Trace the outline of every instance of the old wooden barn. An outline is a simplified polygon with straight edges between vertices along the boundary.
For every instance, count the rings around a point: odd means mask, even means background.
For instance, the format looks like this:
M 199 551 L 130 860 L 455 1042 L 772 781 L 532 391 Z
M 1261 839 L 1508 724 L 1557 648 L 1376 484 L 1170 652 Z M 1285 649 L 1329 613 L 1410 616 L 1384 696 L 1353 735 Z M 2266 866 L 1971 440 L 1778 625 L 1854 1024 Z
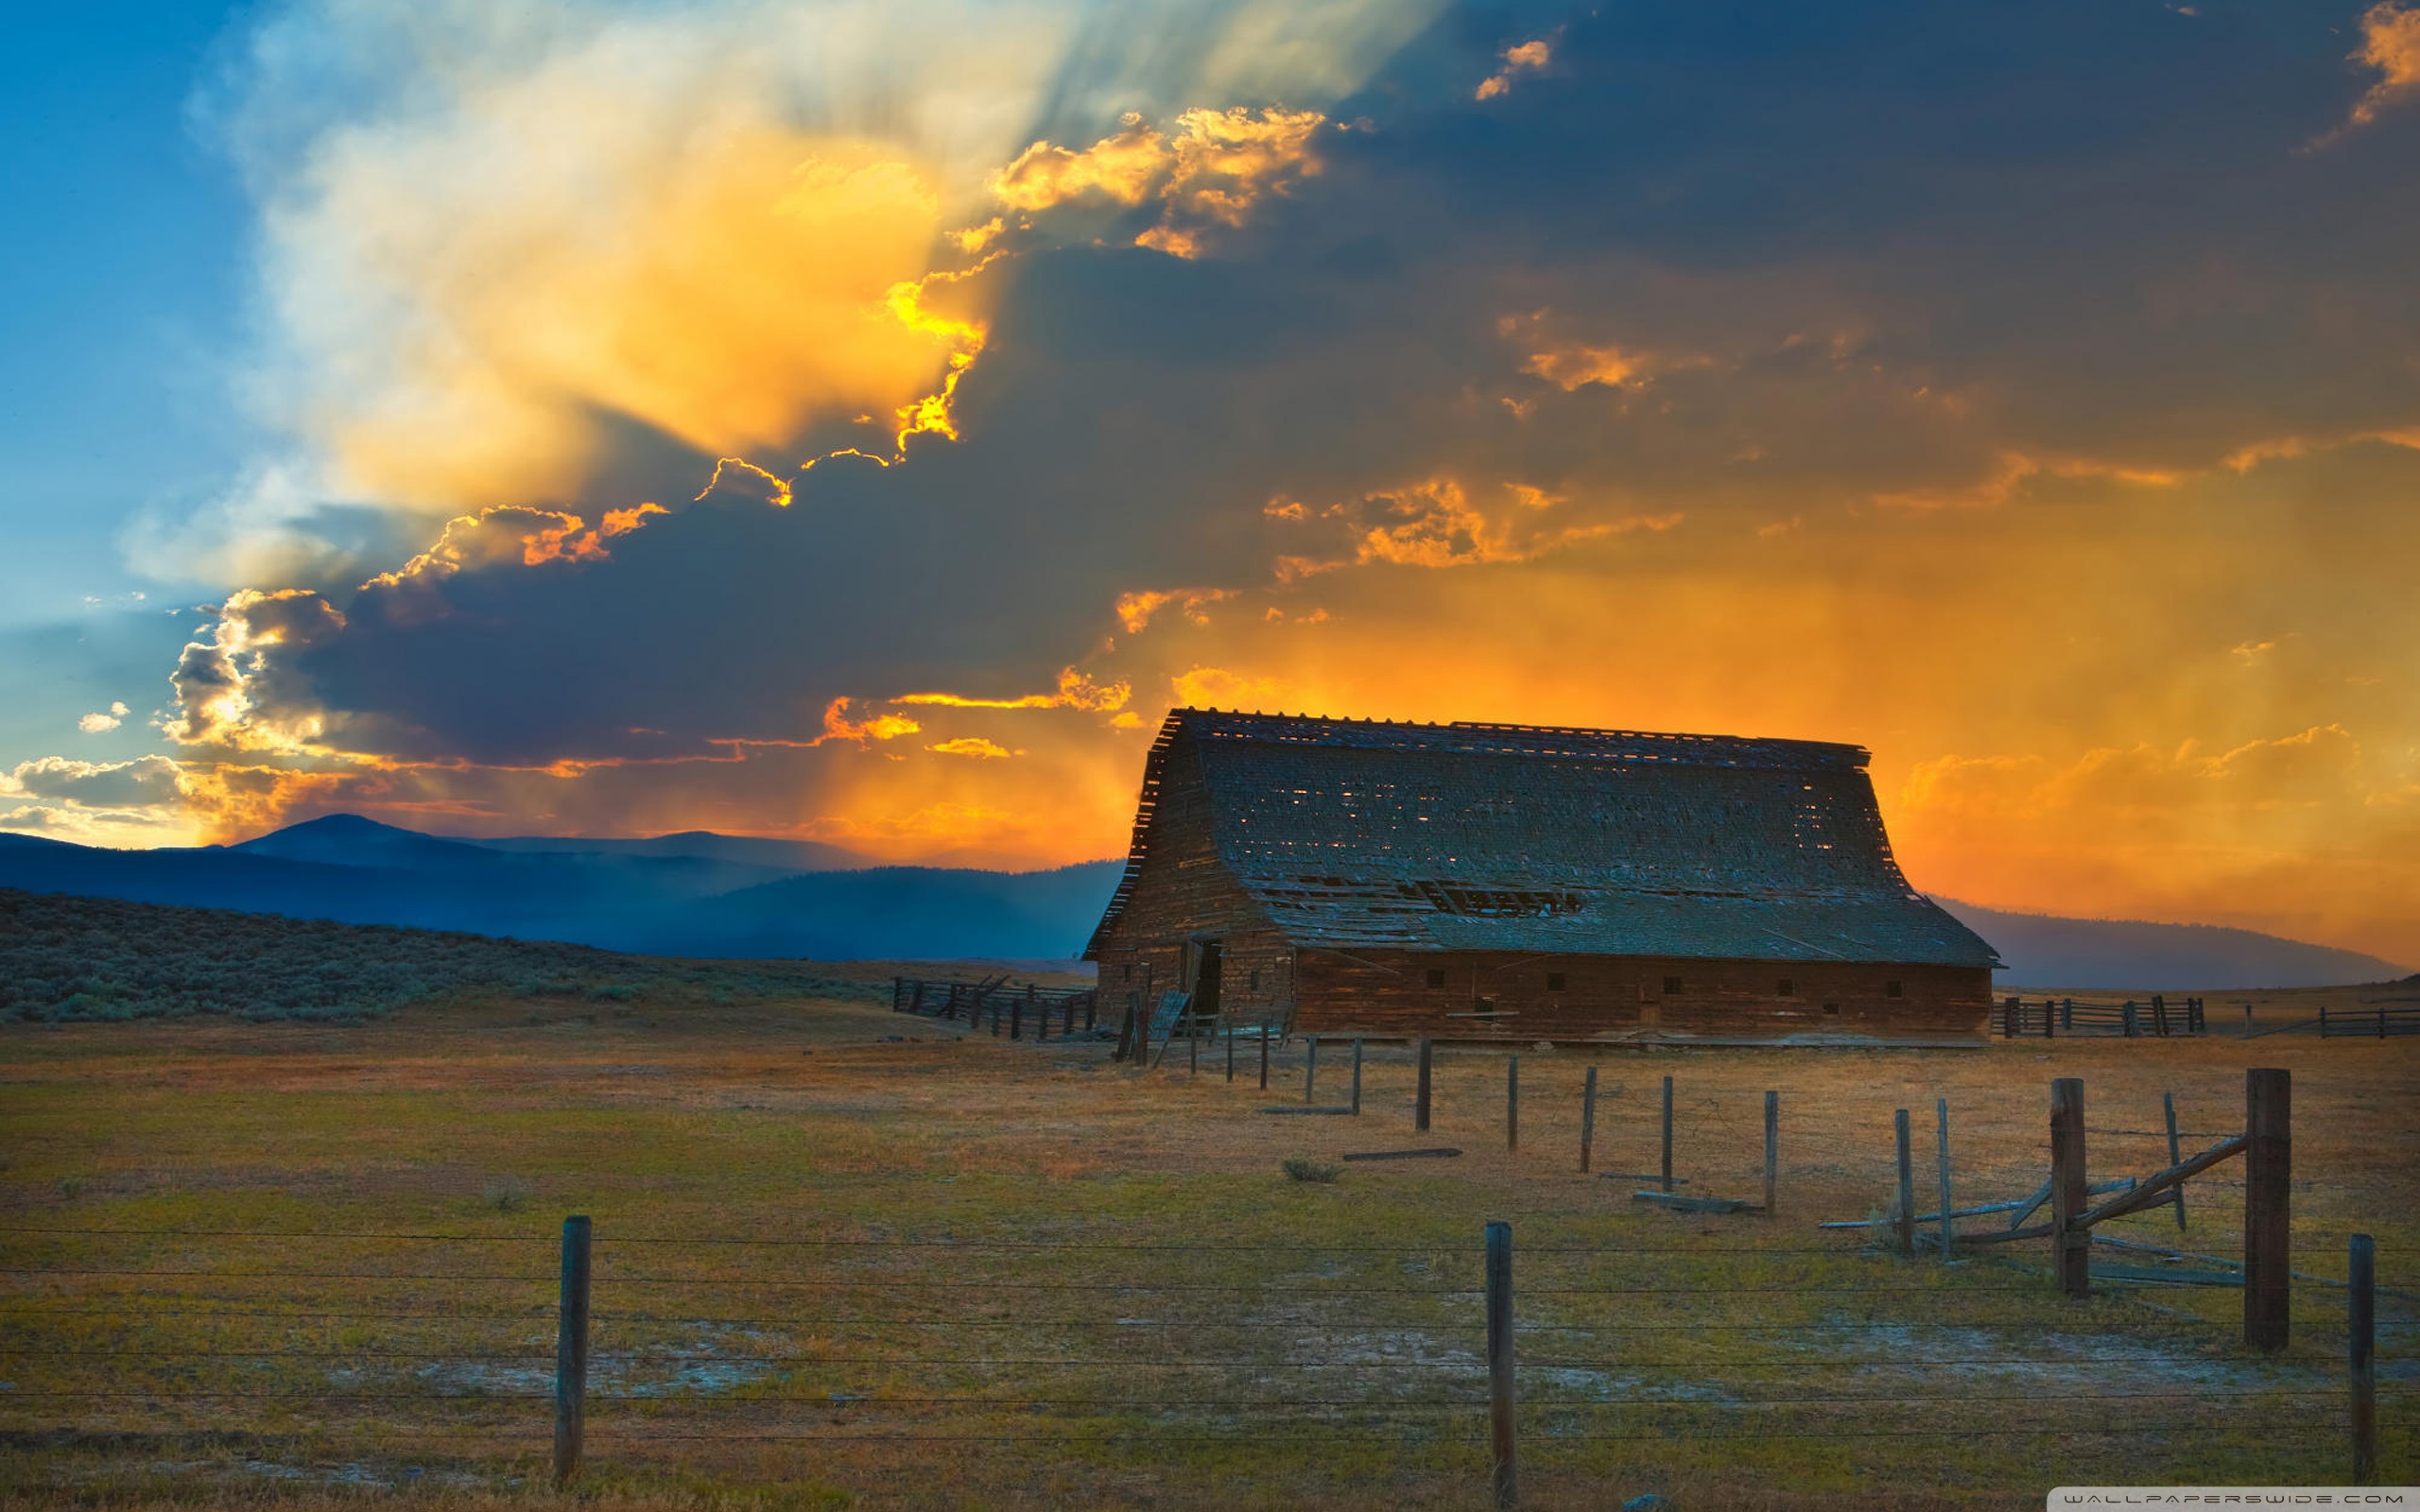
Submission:
M 1982 1037 L 1989 1018 L 1993 948 L 1909 885 L 1891 853 L 1860 747 L 1803 741 L 1475 724 L 1426 725 L 1174 710 L 1150 752 L 1127 870 L 1084 954 L 1098 964 L 1103 1007 L 1161 1009 L 1318 1035 L 1530 1040 L 1943 1040 Z

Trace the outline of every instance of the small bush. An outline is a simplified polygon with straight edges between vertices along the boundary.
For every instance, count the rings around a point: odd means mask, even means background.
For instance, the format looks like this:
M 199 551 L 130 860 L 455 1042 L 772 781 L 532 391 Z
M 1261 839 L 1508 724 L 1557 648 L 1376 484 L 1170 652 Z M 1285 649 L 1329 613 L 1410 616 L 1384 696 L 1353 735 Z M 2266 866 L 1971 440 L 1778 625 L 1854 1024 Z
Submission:
M 482 1190 L 482 1204 L 501 1213 L 513 1213 L 528 1205 L 533 1193 L 527 1183 L 517 1178 L 509 1177 L 488 1183 Z
M 1283 1169 L 1288 1179 L 1299 1182 L 1332 1183 L 1338 1180 L 1342 1173 L 1342 1166 L 1298 1158 L 1284 1160 Z

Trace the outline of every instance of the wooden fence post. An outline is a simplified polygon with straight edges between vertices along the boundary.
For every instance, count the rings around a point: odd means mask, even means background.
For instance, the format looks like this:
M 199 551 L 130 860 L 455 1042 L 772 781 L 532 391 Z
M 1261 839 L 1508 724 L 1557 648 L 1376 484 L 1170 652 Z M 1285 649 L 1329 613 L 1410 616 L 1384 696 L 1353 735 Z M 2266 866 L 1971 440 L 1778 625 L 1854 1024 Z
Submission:
M 2262 1351 L 2281 1351 L 2289 1343 L 2290 1293 L 2290 1076 L 2287 1070 L 2256 1068 L 2247 1071 L 2244 1246 L 2244 1329 L 2246 1345 Z
M 1361 1110 L 1361 1102 L 1364 1044 L 1361 1038 L 1356 1037 L 1352 1042 L 1353 1057 L 1352 1061 L 1350 1105 L 1352 1114 L 1357 1117 Z
M 1512 1304 L 1512 1241 L 1510 1224 L 1491 1221 L 1485 1227 L 1485 1271 L 1492 1455 L 1492 1486 L 1496 1508 L 1512 1508 L 1518 1506 L 1515 1373 Z
M 1593 1138 L 1599 1072 L 1597 1067 L 1592 1066 L 1586 1069 L 1583 1081 L 1579 1169 L 1583 1174 L 1590 1173 L 1593 1152 Z
M 1306 1106 L 1314 1103 L 1316 1075 L 1318 1065 L 1319 1040 L 1315 1037 L 1306 1039 L 1306 1055 L 1304 1100 Z
M 2171 1168 L 2182 1163 L 2181 1142 L 2172 1091 L 2164 1091 L 2163 1106 L 2169 1152 L 2169 1162 Z M 2185 1184 L 2180 1181 L 2171 1189 L 2172 1204 L 2177 1228 L 2183 1232 L 2187 1227 L 2185 1200 Z
M 1226 1024 L 1225 1042 L 1225 1081 L 1231 1085 L 1235 1077 L 1235 1040 L 1236 1024 L 1231 1017 Z
M 1506 1110 L 1507 1152 L 1517 1153 L 1519 1145 L 1519 1115 L 1518 1111 L 1519 1083 L 1518 1075 L 1519 1058 L 1516 1055 L 1507 1057 Z
M 1673 1076 L 1667 1075 L 1662 1078 L 1661 1119 L 1661 1190 L 1668 1194 L 1673 1192 L 1673 1106 L 1674 1092 Z
M 2090 1230 L 2072 1228 L 2073 1221 L 2087 1210 L 2088 1202 L 2084 1130 L 2083 1084 L 2081 1078 L 2066 1077 L 2053 1080 L 2050 1110 L 2052 1259 L 2055 1275 L 2063 1294 L 2079 1298 L 2089 1294 Z
M 1260 1024 L 1258 1089 L 1265 1091 L 1269 1087 L 1270 1051 L 1270 1025 L 1266 1020 Z
M 1432 1076 L 1432 1041 L 1423 1037 L 1417 1043 L 1417 1080 L 1415 1112 L 1415 1129 L 1426 1132 L 1430 1126 Z
M 2375 1246 L 2371 1234 L 2358 1233 L 2350 1236 L 2348 1255 L 2348 1354 L 2352 1451 L 2352 1485 L 2365 1486 L 2377 1484 L 2377 1447 L 2374 1291 L 2375 1281 Z
M 1894 1129 L 1897 1175 L 1894 1223 L 1897 1248 L 1903 1257 L 1912 1257 L 1914 1241 L 1910 1123 L 1909 1109 L 1894 1109 Z
M 584 1401 L 588 1359 L 592 1223 L 587 1215 L 571 1215 L 564 1220 L 562 1242 L 559 1330 L 555 1392 L 554 1476 L 557 1486 L 568 1486 L 581 1466 L 584 1432 Z
M 1778 1116 L 1779 1095 L 1777 1091 L 1768 1091 L 1764 1097 L 1764 1211 L 1770 1216 L 1775 1212 L 1777 1205 L 1778 1142 Z
M 1096 1030 L 1096 1020 L 1098 1005 L 1098 988 L 1085 994 L 1085 1029 L 1088 1034 Z
M 1949 1143 L 1949 1118 L 1945 1097 L 1937 1100 L 1937 1126 L 1938 1136 L 1937 1165 L 1939 1213 L 1939 1241 L 1943 1264 L 1949 1263 L 1954 1252 L 1954 1228 Z
M 2003 1038 L 2016 1038 L 2019 1030 L 2020 1000 L 2013 996 L 2006 1000 L 2003 1010 Z

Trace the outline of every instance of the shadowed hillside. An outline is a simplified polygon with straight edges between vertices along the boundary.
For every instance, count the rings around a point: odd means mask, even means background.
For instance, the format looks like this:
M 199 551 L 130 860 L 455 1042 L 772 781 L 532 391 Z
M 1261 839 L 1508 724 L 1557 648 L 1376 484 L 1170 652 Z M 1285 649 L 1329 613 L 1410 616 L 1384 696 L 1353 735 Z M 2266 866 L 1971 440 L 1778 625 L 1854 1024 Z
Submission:
M 888 985 L 840 979 L 809 963 L 680 961 L 625 955 L 576 946 L 74 897 L 0 890 L 0 1022 L 139 1019 L 210 1014 L 248 1019 L 354 1020 L 475 989 L 607 1003 L 701 1000 L 719 1004 L 769 998 L 888 998 Z

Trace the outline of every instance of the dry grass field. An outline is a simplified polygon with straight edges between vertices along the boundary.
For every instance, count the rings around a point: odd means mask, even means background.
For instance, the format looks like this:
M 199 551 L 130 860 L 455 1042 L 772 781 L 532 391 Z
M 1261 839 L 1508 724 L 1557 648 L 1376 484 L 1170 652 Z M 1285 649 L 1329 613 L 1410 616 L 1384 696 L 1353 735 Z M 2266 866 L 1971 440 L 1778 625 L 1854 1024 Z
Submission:
M 1947 1099 L 1958 1203 L 2023 1196 L 2044 1177 L 2050 1078 L 2083 1077 L 2095 1179 L 2166 1165 L 2160 1094 L 2174 1093 L 2189 1153 L 2239 1129 L 2248 1065 L 2293 1072 L 2296 1267 L 2341 1279 L 2348 1233 L 2377 1237 L 2385 1477 L 2413 1478 L 2420 1040 L 2237 1039 L 2244 1001 L 2268 1026 L 2378 990 L 2212 996 L 2210 1040 L 2005 1041 L 1978 1051 L 1521 1049 L 1521 1148 L 1506 1149 L 1503 1050 L 1441 1053 L 1434 1129 L 1414 1135 L 1408 1053 L 1372 1046 L 1359 1117 L 1265 1112 L 1304 1104 L 1302 1047 L 1280 1052 L 1264 1093 L 1249 1042 L 1231 1084 L 1219 1047 L 1136 1072 L 1097 1042 L 1013 1042 L 842 1000 L 718 1004 L 666 988 L 609 1003 L 470 997 L 359 1024 L 181 1021 L 0 1027 L 0 1506 L 547 1505 L 558 1232 L 564 1213 L 594 1216 L 596 1319 L 587 1464 L 571 1495 L 596 1507 L 1472 1507 L 1487 1505 L 1480 1226 L 1513 1226 L 1525 1506 L 1610 1509 L 1651 1490 L 1683 1508 L 2022 1508 L 2066 1482 L 2335 1481 L 2346 1472 L 2342 1292 L 2298 1282 L 2294 1347 L 2276 1361 L 2240 1348 L 2237 1290 L 2109 1284 L 2080 1303 L 2051 1292 L 2039 1242 L 1956 1263 L 1896 1258 L 1818 1221 L 1867 1217 L 1891 1197 L 1893 1109 L 1913 1110 L 1920 1209 L 1931 1211 L 1935 1099 Z M 1578 1172 L 1579 1086 L 1588 1065 L 1600 1074 L 1597 1171 L 1654 1171 L 1661 1077 L 1672 1076 L 1683 1192 L 1758 1197 L 1762 1093 L 1782 1096 L 1778 1212 L 1693 1217 L 1634 1205 L 1634 1181 Z M 2240 1253 L 2238 1163 L 2188 1188 L 2187 1232 L 2162 1208 L 2108 1226 L 2118 1236 L 2219 1257 Z M 1341 1154 L 1434 1145 L 1458 1158 L 1344 1162 Z M 1345 1057 L 1327 1047 L 1317 1101 L 1344 1099 Z

